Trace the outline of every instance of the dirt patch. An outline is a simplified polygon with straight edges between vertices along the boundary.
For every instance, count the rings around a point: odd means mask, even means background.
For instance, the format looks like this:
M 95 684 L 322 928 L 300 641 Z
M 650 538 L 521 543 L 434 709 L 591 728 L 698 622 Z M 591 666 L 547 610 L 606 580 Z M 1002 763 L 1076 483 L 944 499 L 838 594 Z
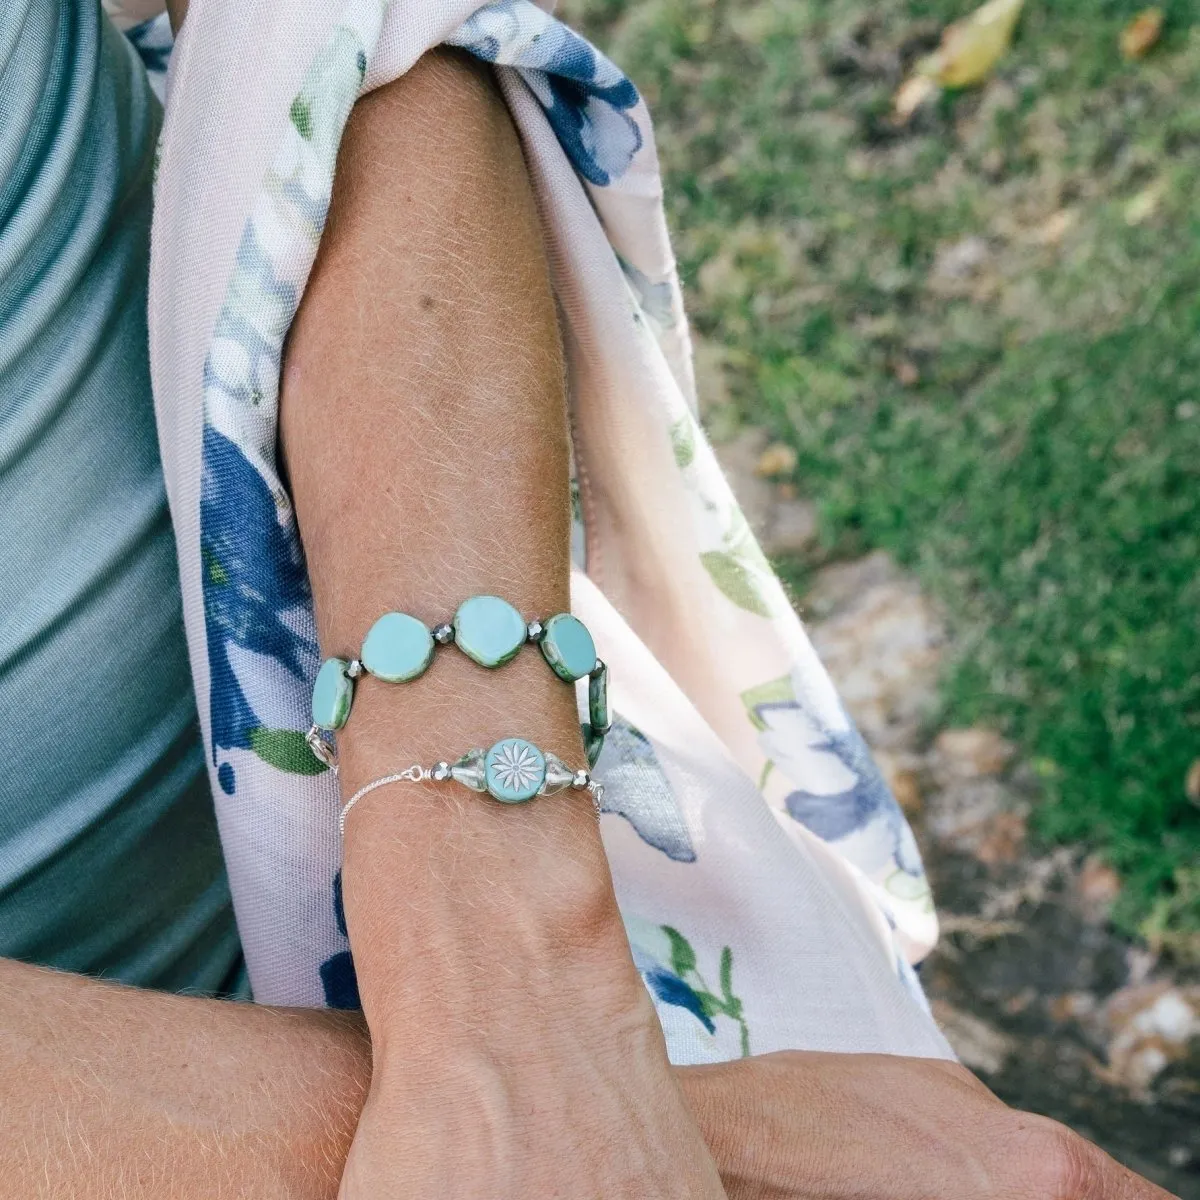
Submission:
M 986 728 L 938 729 L 930 725 L 939 668 L 948 649 L 936 608 L 884 554 L 819 570 L 803 603 L 812 636 L 915 826 L 937 899 L 944 936 L 922 973 L 936 1016 L 958 1053 L 1007 1103 L 1064 1121 L 1131 1167 L 1187 1200 L 1200 1200 L 1200 984 L 1115 931 L 1107 918 L 1122 881 L 1105 863 L 1070 845 L 1046 854 L 1028 843 L 1025 820 L 1037 801 L 1037 780 L 1006 740 Z

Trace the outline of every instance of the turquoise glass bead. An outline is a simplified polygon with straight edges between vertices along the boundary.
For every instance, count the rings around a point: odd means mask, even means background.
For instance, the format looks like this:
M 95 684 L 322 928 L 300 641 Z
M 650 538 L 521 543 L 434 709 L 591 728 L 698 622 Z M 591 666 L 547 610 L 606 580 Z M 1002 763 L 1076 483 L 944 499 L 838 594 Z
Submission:
M 458 608 L 453 621 L 455 641 L 459 648 L 478 664 L 487 667 L 497 667 L 506 663 L 516 656 L 527 638 L 527 626 L 520 613 L 508 602 L 496 596 L 482 595 L 469 598 Z
M 607 667 L 601 663 L 590 677 L 588 689 L 589 697 L 589 722 L 592 728 L 601 734 L 606 733 L 610 726 L 610 720 L 607 689 Z
M 434 641 L 430 630 L 420 621 L 410 615 L 398 612 L 390 612 L 379 618 L 370 629 L 363 643 L 361 659 L 366 669 L 372 674 L 388 682 L 406 682 L 417 678 L 429 667 L 434 651 Z
M 353 681 L 345 674 L 348 664 L 345 660 L 336 657 L 325 660 L 319 670 L 314 684 L 312 698 L 312 723 L 326 731 L 337 731 L 345 724 L 350 712 L 353 696 Z
M 547 767 L 545 756 L 535 745 L 522 739 L 508 738 L 495 744 L 487 752 L 485 759 L 485 781 L 488 792 L 496 799 L 504 803 L 515 804 L 526 802 L 536 796 L 545 781 Z
M 593 640 L 585 625 L 571 613 L 561 613 L 551 617 L 546 621 L 540 645 L 544 657 L 556 674 L 567 682 L 572 683 L 590 674 L 596 666 L 596 648 Z

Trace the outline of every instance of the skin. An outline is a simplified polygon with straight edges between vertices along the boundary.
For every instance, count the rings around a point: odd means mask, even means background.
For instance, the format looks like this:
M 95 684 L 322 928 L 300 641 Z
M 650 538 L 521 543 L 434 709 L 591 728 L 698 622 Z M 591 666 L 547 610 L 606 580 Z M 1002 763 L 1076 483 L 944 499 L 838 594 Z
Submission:
M 956 1200 L 962 1196 L 1150 1200 L 1164 1196 L 1056 1125 L 1008 1110 L 959 1067 L 916 1060 L 788 1053 L 712 1068 L 670 1070 L 651 1004 L 630 961 L 594 819 L 583 796 L 507 811 L 460 790 L 408 784 L 375 792 L 355 810 L 347 829 L 344 895 L 366 1017 L 293 1011 L 134 991 L 0 961 L 0 1171 L 13 1194 L 44 1198 L 232 1197 L 527 1196 Z M 566 431 L 561 352 L 533 205 L 512 126 L 484 71 L 441 52 L 358 105 L 348 128 L 327 235 L 291 340 L 285 371 L 282 432 L 327 650 L 350 653 L 378 613 L 400 606 L 433 622 L 474 590 L 496 591 L 540 616 L 566 607 Z M 366 779 L 518 731 L 575 763 L 583 760 L 571 695 L 530 651 L 500 672 L 484 672 L 450 652 L 403 694 L 366 679 L 340 746 L 346 794 Z M 424 114 L 440 113 L 435 137 Z
M 283 378 L 282 438 L 325 651 L 351 654 L 379 614 L 397 608 L 436 624 L 473 593 L 503 595 L 529 619 L 569 608 L 569 443 L 562 350 L 537 213 L 514 129 L 488 69 L 457 52 L 434 52 L 412 68 L 407 87 L 381 90 L 360 101 L 342 145 L 339 174 L 317 264 L 292 330 Z M 366 795 L 347 821 L 343 873 L 346 918 L 374 1052 L 372 1087 L 348 1162 L 342 1194 L 348 1200 L 394 1192 L 468 1197 L 583 1196 L 698 1199 L 723 1195 L 715 1167 L 668 1064 L 660 1027 L 630 955 L 590 799 L 574 792 L 513 810 L 453 785 L 400 783 Z M 455 651 L 438 655 L 426 675 L 402 688 L 365 677 L 339 743 L 343 794 L 414 761 L 427 765 L 509 736 L 525 737 L 575 767 L 586 765 L 574 695 L 531 649 L 500 670 L 483 670 Z M 423 116 L 447 110 L 460 115 L 451 127 Z
M 42 1200 L 333 1200 L 369 1084 L 370 1046 L 358 1015 L 270 1008 L 128 989 L 22 964 L 0 961 L 0 1110 L 6 1119 L 0 1161 L 5 1194 Z M 677 1069 L 676 1077 L 716 1159 L 730 1200 L 1025 1200 L 1164 1200 L 1168 1194 L 1137 1178 L 1060 1125 L 1008 1109 L 961 1067 L 929 1060 L 790 1052 L 714 1066 Z M 421 1195 L 405 1186 L 390 1195 Z

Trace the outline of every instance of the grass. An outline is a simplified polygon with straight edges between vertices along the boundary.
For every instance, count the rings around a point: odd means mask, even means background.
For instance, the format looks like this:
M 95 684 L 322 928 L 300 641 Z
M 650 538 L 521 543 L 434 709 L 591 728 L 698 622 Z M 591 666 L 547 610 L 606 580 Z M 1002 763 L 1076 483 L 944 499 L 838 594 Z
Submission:
M 901 129 L 890 121 L 890 99 L 907 69 L 968 6 L 951 0 L 572 0 L 566 12 L 631 73 L 655 112 L 673 227 L 696 335 L 707 427 L 718 440 L 749 424 L 765 427 L 799 451 L 794 484 L 818 503 L 826 556 L 885 548 L 914 570 L 949 611 L 962 650 L 943 681 L 944 722 L 996 724 L 1020 743 L 1045 784 L 1035 826 L 1045 840 L 1083 839 L 1103 852 L 1126 880 L 1117 920 L 1182 956 L 1200 957 L 1200 811 L 1185 798 L 1183 778 L 1200 751 L 1200 219 L 1200 19 L 1185 0 L 1168 5 L 1167 37 L 1144 62 L 1122 61 L 1117 36 L 1140 5 L 1109 0 L 1029 0 L 1015 46 L 987 86 L 941 100 Z

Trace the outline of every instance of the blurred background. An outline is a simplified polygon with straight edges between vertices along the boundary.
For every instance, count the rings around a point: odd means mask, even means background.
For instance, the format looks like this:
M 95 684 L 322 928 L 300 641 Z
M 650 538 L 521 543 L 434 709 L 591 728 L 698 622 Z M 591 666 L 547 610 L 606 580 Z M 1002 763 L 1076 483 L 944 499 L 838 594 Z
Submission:
M 1189 0 L 1150 9 L 1120 0 L 890 0 L 567 0 L 564 14 L 634 77 L 655 115 L 671 220 L 695 334 L 703 420 L 762 540 L 792 589 L 817 644 L 919 833 L 943 918 L 943 943 L 923 972 L 937 1015 L 963 1058 L 1007 1101 L 1063 1119 L 1187 1200 L 1200 1197 L 1200 213 L 1200 14 Z

